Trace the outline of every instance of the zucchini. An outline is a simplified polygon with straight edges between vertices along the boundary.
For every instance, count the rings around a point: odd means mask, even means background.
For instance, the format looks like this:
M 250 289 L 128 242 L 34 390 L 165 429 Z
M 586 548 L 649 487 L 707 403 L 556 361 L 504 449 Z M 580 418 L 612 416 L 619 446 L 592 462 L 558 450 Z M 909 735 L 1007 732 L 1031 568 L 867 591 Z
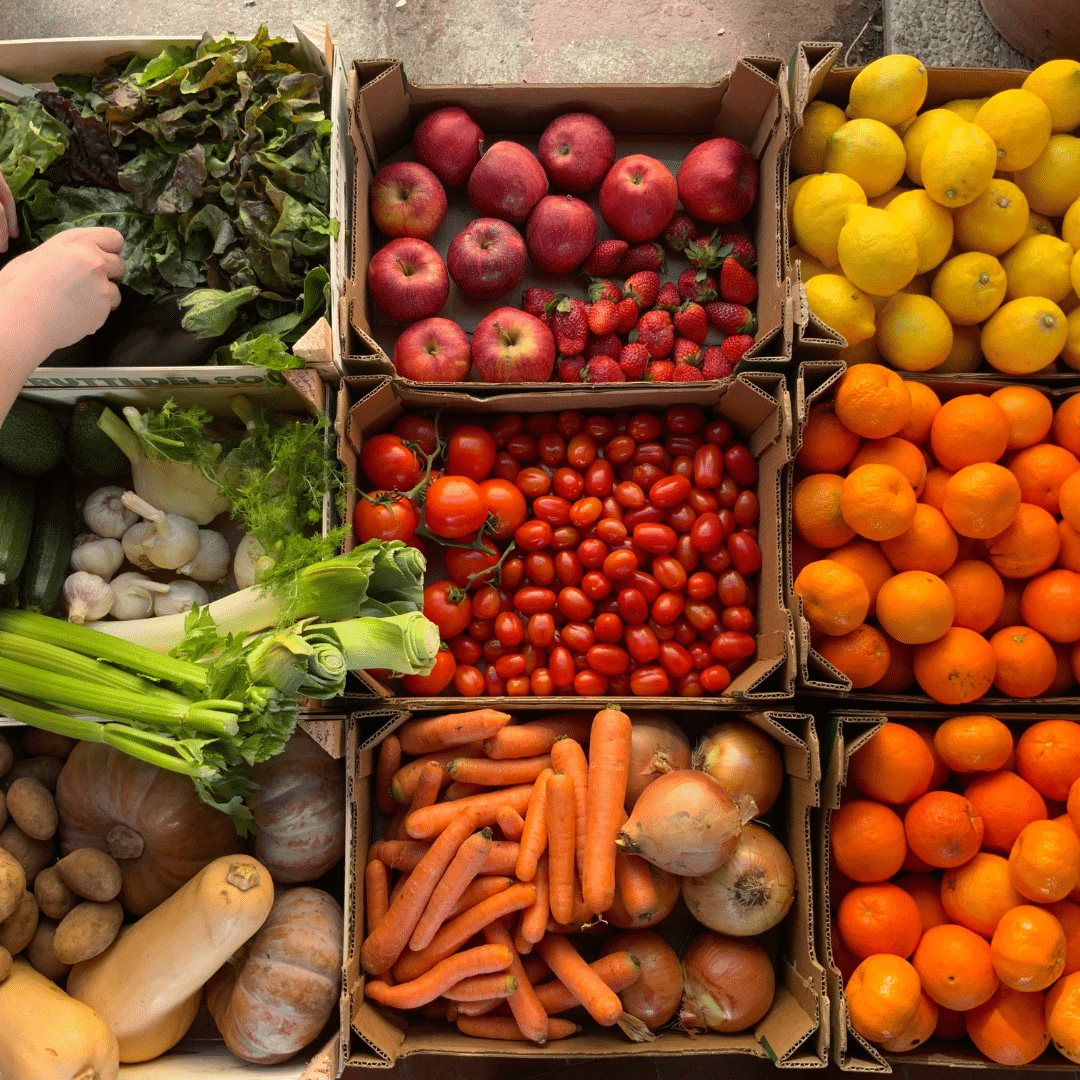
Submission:
M 38 488 L 29 549 L 19 583 L 19 607 L 48 614 L 57 603 L 68 570 L 75 530 L 74 509 L 74 485 L 71 471 L 63 465 L 41 479 Z
M 28 552 L 34 518 L 34 488 L 31 479 L 5 471 L 0 471 L 0 585 L 13 582 L 21 572 Z

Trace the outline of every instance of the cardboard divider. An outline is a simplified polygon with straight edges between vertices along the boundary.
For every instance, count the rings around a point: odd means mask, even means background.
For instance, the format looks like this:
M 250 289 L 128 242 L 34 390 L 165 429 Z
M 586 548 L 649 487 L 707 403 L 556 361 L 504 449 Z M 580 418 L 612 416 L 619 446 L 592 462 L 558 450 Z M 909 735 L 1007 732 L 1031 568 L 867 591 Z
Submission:
M 792 857 L 796 879 L 796 900 L 790 913 L 769 939 L 776 949 L 777 991 L 771 1010 L 751 1031 L 728 1035 L 709 1033 L 690 1039 L 674 1020 L 652 1043 L 631 1043 L 617 1031 L 589 1026 L 583 1034 L 543 1046 L 488 1041 L 465 1036 L 449 1025 L 426 1021 L 407 1023 L 402 1015 L 371 1003 L 362 996 L 365 978 L 358 962 L 364 923 L 362 888 L 354 888 L 351 921 L 354 933 L 346 958 L 346 980 L 352 1009 L 353 1037 L 348 1064 L 387 1068 L 413 1055 L 438 1055 L 453 1068 L 452 1060 L 471 1057 L 544 1059 L 552 1063 L 593 1058 L 713 1056 L 740 1054 L 773 1060 L 779 1068 L 821 1068 L 827 1060 L 829 1007 L 825 992 L 824 969 L 815 956 L 811 814 L 819 803 L 820 751 L 813 717 L 799 712 L 742 712 L 736 714 L 767 733 L 779 746 L 784 763 L 786 785 L 776 829 Z M 413 714 L 408 710 L 357 712 L 350 718 L 352 866 L 365 865 L 369 843 L 379 835 L 386 822 L 374 811 L 371 783 L 378 743 Z M 676 708 L 669 714 L 684 727 L 692 742 L 713 725 L 714 718 Z

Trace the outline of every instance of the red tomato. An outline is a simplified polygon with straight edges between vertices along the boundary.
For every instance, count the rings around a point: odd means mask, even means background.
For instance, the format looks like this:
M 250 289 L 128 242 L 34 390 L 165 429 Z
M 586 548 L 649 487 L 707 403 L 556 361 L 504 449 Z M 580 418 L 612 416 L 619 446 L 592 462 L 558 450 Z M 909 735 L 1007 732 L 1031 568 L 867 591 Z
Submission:
M 649 500 L 654 506 L 667 508 L 675 506 L 685 500 L 689 493 L 692 485 L 688 479 L 682 476 L 675 475 L 665 477 L 658 480 L 651 486 L 649 493 Z
M 573 410 L 564 410 L 558 414 L 556 430 L 568 440 L 583 431 L 585 426 L 585 417 L 583 413 Z
M 445 641 L 463 632 L 472 618 L 471 600 L 469 594 L 449 580 L 443 580 L 427 585 L 423 591 L 423 614 L 439 628 L 441 638 Z
M 641 625 L 624 628 L 624 644 L 635 662 L 642 664 L 648 663 L 659 655 L 660 645 L 655 633 L 649 625 Z
M 638 413 L 629 418 L 625 432 L 638 443 L 648 442 L 657 439 L 663 430 L 662 422 L 659 417 L 651 413 Z
M 652 554 L 665 554 L 674 550 L 677 542 L 677 535 L 673 529 L 661 523 L 644 523 L 634 525 L 632 536 L 634 545 Z
M 602 459 L 595 459 L 586 469 L 584 479 L 585 491 L 590 495 L 602 498 L 609 494 L 614 482 L 614 471 L 610 462 Z
M 557 688 L 563 689 L 572 685 L 575 672 L 572 655 L 567 647 L 557 646 L 549 653 L 548 666 L 553 685 Z
M 378 491 L 370 493 L 371 498 L 359 497 L 354 513 L 354 527 L 358 540 L 362 543 L 372 539 L 408 541 L 412 538 L 419 522 L 417 512 L 410 500 L 400 497 L 394 498 L 387 492 Z
M 717 497 L 713 492 L 699 488 L 693 488 L 688 496 L 687 501 L 696 514 L 700 515 L 717 511 L 719 504 Z
M 615 518 L 604 516 L 596 523 L 596 537 L 605 545 L 618 543 L 625 539 L 628 534 L 628 530 L 623 522 Z
M 723 448 L 734 438 L 734 431 L 730 422 L 720 417 L 706 425 L 703 431 L 703 437 L 705 441 Z
M 630 481 L 624 481 L 614 487 L 614 497 L 620 506 L 630 510 L 637 509 L 645 505 L 646 500 L 645 493 L 639 484 Z
M 680 679 L 692 670 L 692 661 L 687 649 L 675 641 L 661 643 L 659 662 L 671 678 Z
M 506 680 L 506 694 L 509 696 L 528 696 L 530 693 L 530 681 L 528 677 L 524 675 L 515 676 Z
M 525 632 L 521 619 L 517 614 L 511 611 L 502 611 L 495 618 L 495 630 L 496 640 L 502 645 L 508 647 L 515 647 L 523 641 Z
M 663 589 L 677 591 L 682 591 L 687 584 L 687 575 L 685 570 L 676 558 L 670 555 L 663 555 L 654 559 L 652 565 L 652 574 Z
M 550 589 L 537 586 L 527 586 L 516 591 L 513 598 L 515 609 L 525 615 L 552 611 L 556 605 L 556 593 Z
M 718 447 L 710 443 L 705 443 L 694 454 L 694 476 L 695 486 L 700 489 L 714 489 L 719 486 L 723 477 L 723 467 L 724 461 L 722 452 Z
M 720 661 L 737 660 L 753 656 L 756 650 L 756 643 L 754 637 L 747 633 L 733 630 L 725 630 L 714 638 L 711 644 L 711 648 L 715 658 Z
M 481 481 L 479 487 L 487 505 L 488 511 L 495 523 L 489 534 L 495 539 L 508 539 L 526 518 L 526 502 L 521 490 L 508 479 L 494 478 Z
M 607 597 L 612 591 L 611 581 L 602 573 L 592 569 L 583 575 L 580 582 L 581 589 L 587 596 L 594 600 L 601 600 Z
M 360 466 L 372 485 L 380 489 L 403 491 L 410 491 L 420 480 L 421 466 L 414 452 L 406 446 L 400 436 L 387 433 L 373 436 L 365 441 L 361 449 Z
M 718 617 L 716 612 L 707 601 L 690 601 L 684 605 L 683 614 L 686 620 L 695 631 L 704 631 L 718 624 Z M 678 626 L 676 630 L 678 635 Z
M 686 648 L 691 660 L 695 671 L 702 671 L 707 667 L 712 665 L 714 661 L 710 648 L 703 642 L 696 641 Z
M 494 622 L 493 618 L 485 619 L 480 619 L 474 618 L 470 623 L 467 631 L 470 637 L 479 642 L 485 643 L 493 637 L 494 631 Z
M 475 697 L 483 695 L 485 688 L 484 676 L 475 666 L 459 663 L 454 673 L 453 682 L 455 688 L 462 697 Z
M 561 644 L 574 653 L 583 653 L 596 642 L 593 628 L 583 622 L 568 622 L 561 628 L 560 637 Z
M 550 545 L 555 552 L 577 548 L 582 540 L 581 530 L 572 525 L 562 525 L 553 529 Z
M 717 580 L 717 599 L 725 606 L 738 606 L 747 602 L 747 584 L 743 576 L 737 570 L 731 569 L 724 572 Z
M 528 553 L 525 559 L 525 576 L 533 585 L 544 586 L 552 584 L 555 578 L 555 564 L 551 556 L 545 551 L 537 551 Z
M 444 550 L 444 559 L 446 571 L 451 580 L 461 588 L 476 588 L 482 584 L 488 573 L 498 562 L 500 552 L 486 538 L 481 541 L 485 550 L 480 550 L 455 546 L 447 546 Z
M 514 482 L 521 469 L 520 463 L 504 450 L 499 450 L 496 454 L 495 462 L 492 469 L 492 477 Z
M 526 635 L 530 643 L 539 648 L 546 648 L 554 642 L 556 629 L 554 618 L 549 612 L 540 612 L 531 615 L 526 626 Z
M 493 619 L 500 609 L 500 599 L 498 590 L 491 585 L 482 585 L 475 593 L 472 600 L 472 610 L 474 617 L 481 619 Z
M 558 609 L 566 618 L 578 622 L 582 622 L 593 614 L 595 607 L 594 603 L 580 588 L 573 586 L 566 586 L 558 592 L 557 601 Z
M 724 453 L 724 464 L 729 475 L 742 487 L 748 487 L 756 483 L 758 476 L 758 466 L 748 448 L 740 444 L 736 444 L 727 449 Z
M 620 429 L 616 417 L 600 416 L 591 416 L 586 421 L 584 432 L 589 435 L 598 443 L 605 443 L 609 441 L 616 435 L 624 432 L 625 428 Z
M 686 582 L 686 594 L 690 599 L 699 600 L 707 600 L 717 592 L 717 583 L 714 575 L 704 571 L 692 573 Z
M 699 697 L 703 695 L 704 691 L 704 687 L 697 671 L 691 670 L 676 681 L 676 693 L 682 697 Z
M 633 530 L 637 525 L 651 523 L 660 523 L 664 521 L 665 513 L 663 509 L 648 504 L 637 509 L 628 511 L 625 516 L 623 522 L 629 530 Z
M 416 444 L 423 453 L 430 456 L 434 454 L 438 445 L 436 424 L 432 419 L 414 414 L 404 414 L 396 421 L 392 429 L 392 433 L 404 441 Z
M 617 598 L 619 614 L 624 621 L 631 625 L 639 625 L 645 623 L 649 615 L 649 607 L 644 597 L 640 591 L 634 588 L 625 588 L 620 591 Z
M 678 534 L 690 534 L 697 518 L 697 514 L 688 502 L 684 501 L 668 509 L 663 521 Z
M 602 613 L 595 618 L 594 625 L 594 632 L 596 641 L 605 644 L 614 644 L 623 639 L 624 624 L 616 613 Z M 610 675 L 615 672 L 606 672 Z
M 628 435 L 617 435 L 607 443 L 604 453 L 605 460 L 612 465 L 619 465 L 630 461 L 633 455 L 636 444 Z
M 636 696 L 661 696 L 667 693 L 670 686 L 670 680 L 663 668 L 657 665 L 647 665 L 638 668 L 631 674 L 630 681 L 631 692 Z
M 544 697 L 553 695 L 555 691 L 555 685 L 549 668 L 537 668 L 530 677 L 530 685 L 531 693 L 535 696 L 540 696 Z
M 557 495 L 543 495 L 533 499 L 532 512 L 534 517 L 546 522 L 553 528 L 569 523 L 570 517 L 571 504 L 565 499 Z
M 519 462 L 530 463 L 539 459 L 539 452 L 537 439 L 531 434 L 523 433 L 511 437 L 504 448 Z
M 741 631 L 750 634 L 756 633 L 756 619 L 750 608 L 744 605 L 724 608 L 721 618 L 723 626 L 728 629 Z
M 495 663 L 496 673 L 502 678 L 507 679 L 524 673 L 526 665 L 525 657 L 519 653 L 509 653 L 499 658 Z
M 708 512 L 702 514 L 697 517 L 689 533 L 691 545 L 696 552 L 709 553 L 718 549 L 723 541 L 723 526 L 718 514 Z
M 588 468 L 597 457 L 597 445 L 592 436 L 586 433 L 575 434 L 569 443 L 566 452 L 567 464 L 576 469 L 583 470 Z
M 744 490 L 739 495 L 732 509 L 733 516 L 738 524 L 744 526 L 752 526 L 757 522 L 759 514 L 759 504 L 756 494 L 750 490 Z
M 692 479 L 692 461 L 697 450 L 703 443 L 701 438 L 696 435 L 683 435 L 669 434 L 664 442 L 664 446 L 668 453 L 674 457 L 677 462 L 684 459 L 690 461 L 691 469 L 688 478 Z
M 613 643 L 595 645 L 588 650 L 587 657 L 590 668 L 594 671 L 607 676 L 619 675 L 627 671 L 629 667 L 630 658 L 627 652 Z
M 433 696 L 442 692 L 450 683 L 454 676 L 457 664 L 449 649 L 442 649 L 437 654 L 432 671 L 426 675 L 404 675 L 401 679 L 402 687 L 408 694 L 418 696 Z
M 526 418 L 525 425 L 525 430 L 530 434 L 537 436 L 557 430 L 558 422 L 558 414 L 550 413 L 536 413 Z
M 513 557 L 506 560 L 503 565 L 500 577 L 503 588 L 510 590 L 516 588 L 524 578 L 524 565 L 523 560 L 517 557 Z
M 580 498 L 585 489 L 585 481 L 579 473 L 572 469 L 563 466 L 556 469 L 552 481 L 552 488 L 555 494 L 572 501 Z
M 563 550 L 557 553 L 554 560 L 554 571 L 556 577 L 562 585 L 579 585 L 583 577 L 584 571 L 581 559 L 574 551 Z
M 756 540 L 744 531 L 737 531 L 728 538 L 727 545 L 728 551 L 735 569 L 745 576 L 756 572 L 761 566 L 761 552 Z
M 467 424 L 459 425 L 452 429 L 447 439 L 446 462 L 446 473 L 453 475 L 465 476 L 477 482 L 488 477 L 494 464 L 497 448 L 494 437 L 488 430 L 478 425 Z
M 533 466 L 529 466 L 520 470 L 515 479 L 515 484 L 523 495 L 531 498 L 547 494 L 552 484 L 552 478 L 540 468 Z
M 427 527 L 438 536 L 449 538 L 457 538 L 479 529 L 486 519 L 488 512 L 487 502 L 477 483 L 465 476 L 443 476 L 432 483 L 427 491 L 424 508 L 424 516 Z
M 653 603 L 650 612 L 653 620 L 662 625 L 672 624 L 681 616 L 685 603 L 685 599 L 681 593 L 669 591 L 661 593 Z
M 693 574 L 700 561 L 700 555 L 693 547 L 691 541 L 691 534 L 680 534 L 673 554 L 683 567 L 687 574 Z
M 694 480 L 693 461 L 693 456 L 676 456 L 671 468 L 671 475 L 685 476 L 692 484 Z
M 495 670 L 494 663 L 489 663 L 483 672 L 486 692 L 490 696 L 504 696 L 506 692 L 506 686 L 505 681 L 498 676 Z
M 665 413 L 664 422 L 669 431 L 682 435 L 693 433 L 701 430 L 704 425 L 705 419 L 704 413 L 699 407 L 692 405 L 677 405 L 669 408 Z
M 608 677 L 589 668 L 586 668 L 575 675 L 573 685 L 575 692 L 581 696 L 598 696 L 607 693 L 608 687 Z
M 727 688 L 731 681 L 731 676 L 727 667 L 721 664 L 714 664 L 702 670 L 699 677 L 702 688 L 711 693 L 721 692 Z
M 725 475 L 714 492 L 719 508 L 731 508 L 735 505 L 741 490 L 733 477 Z
M 717 574 L 721 573 L 727 569 L 731 563 L 730 555 L 726 547 L 722 546 L 713 551 L 703 555 L 701 561 L 705 568 L 711 572 Z
M 566 440 L 556 431 L 541 434 L 537 441 L 538 451 L 542 462 L 550 468 L 558 465 L 566 458 Z
M 548 522 L 535 519 L 524 522 L 516 529 L 514 535 L 514 541 L 517 546 L 526 551 L 539 551 L 548 546 L 552 538 L 552 528 Z
M 599 497 L 593 496 L 588 496 L 575 501 L 569 508 L 569 519 L 576 527 L 587 527 L 598 520 L 602 512 L 602 503 Z
M 631 460 L 635 466 L 650 465 L 659 468 L 670 464 L 672 459 L 663 444 L 655 442 L 639 443 Z M 665 469 L 661 469 L 662 474 Z
M 446 643 L 459 666 L 475 664 L 483 655 L 481 646 L 476 640 L 464 634 L 460 634 L 451 639 Z
M 602 571 L 607 578 L 613 581 L 622 580 L 634 572 L 638 566 L 638 560 L 634 552 L 626 548 L 622 548 L 611 552 L 604 558 L 602 565 Z

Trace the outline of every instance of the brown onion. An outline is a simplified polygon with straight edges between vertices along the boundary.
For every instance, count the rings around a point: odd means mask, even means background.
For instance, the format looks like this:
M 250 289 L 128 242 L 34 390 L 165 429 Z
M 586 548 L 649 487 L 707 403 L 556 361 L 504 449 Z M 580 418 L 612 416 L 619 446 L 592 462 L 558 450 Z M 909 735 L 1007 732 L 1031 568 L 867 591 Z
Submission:
M 735 851 L 727 861 L 707 875 L 684 878 L 682 884 L 683 896 L 690 911 L 699 922 L 713 930 L 736 936 L 750 936 L 762 933 L 776 925 L 788 913 L 794 899 L 795 883 L 792 860 L 781 842 L 763 826 L 749 823 L 740 833 Z
M 697 937 L 686 950 L 682 960 L 684 991 L 680 1020 L 684 1029 L 690 1032 L 704 1030 L 730 1033 L 746 1030 L 764 1017 L 771 1007 L 775 991 L 775 976 L 767 953 L 755 939 L 729 937 L 707 930 Z
M 652 912 L 634 918 L 627 910 L 617 888 L 613 905 L 602 914 L 605 921 L 618 928 L 626 930 L 639 930 L 656 925 L 669 915 L 679 898 L 681 883 L 684 879 L 649 863 L 652 880 L 660 903 Z
M 654 932 L 645 929 L 615 935 L 602 948 L 602 956 L 617 951 L 627 951 L 638 960 L 642 969 L 641 977 L 630 986 L 619 992 L 624 1011 L 644 1022 L 649 1030 L 655 1030 L 668 1022 L 679 1008 L 683 993 L 683 981 L 679 957 L 667 942 Z
M 773 806 L 782 787 L 784 772 L 782 760 L 776 745 L 769 736 L 748 722 L 741 720 L 729 720 L 713 727 L 704 737 L 693 753 L 693 767 L 710 775 L 728 789 L 736 800 L 748 794 L 757 802 L 758 814 L 763 815 Z
M 624 807 L 629 815 L 643 790 L 659 776 L 677 769 L 687 769 L 691 767 L 691 751 L 689 740 L 678 725 L 658 713 L 641 713 L 633 716 L 629 773 Z
M 734 850 L 743 825 L 755 815 L 756 808 L 752 798 L 738 803 L 721 784 L 706 774 L 692 769 L 682 769 L 660 776 L 647 787 L 635 805 L 616 842 L 622 850 L 637 854 L 660 868 L 681 876 L 693 876 L 707 874 L 726 861 Z

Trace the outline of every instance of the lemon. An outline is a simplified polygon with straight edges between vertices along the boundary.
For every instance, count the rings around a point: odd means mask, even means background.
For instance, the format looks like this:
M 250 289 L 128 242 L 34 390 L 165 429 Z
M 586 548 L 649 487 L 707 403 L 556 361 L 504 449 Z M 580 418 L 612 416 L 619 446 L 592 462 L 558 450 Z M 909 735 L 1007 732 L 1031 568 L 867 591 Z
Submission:
M 849 121 L 830 135 L 825 143 L 825 171 L 848 175 L 859 184 L 868 198 L 882 194 L 895 185 L 903 174 L 906 160 L 903 143 L 897 134 L 877 119 L 861 118 Z
M 872 363 L 884 366 L 884 361 L 877 349 L 874 338 L 870 337 L 856 345 L 852 345 L 840 350 L 837 354 L 837 359 L 841 360 L 849 367 L 857 364 Z
M 953 214 L 929 197 L 924 190 L 918 189 L 904 192 L 896 196 L 887 206 L 887 212 L 905 223 L 914 236 L 918 252 L 917 274 L 924 273 L 941 263 L 945 258 L 953 242 L 954 230 Z
M 968 97 L 961 99 L 954 99 L 943 104 L 941 108 L 954 113 L 961 117 L 966 122 L 973 122 L 978 110 L 989 98 L 972 99 Z
M 1080 250 L 1074 254 L 1071 261 L 1070 268 L 1070 282 L 1072 290 L 1080 297 Z
M 1066 341 L 1059 358 L 1069 367 L 1075 370 L 1080 370 L 1080 307 L 1068 314 L 1066 321 L 1067 331 Z
M 790 181 L 789 180 L 787 198 L 787 223 L 789 238 L 794 235 L 794 221 L 793 212 L 795 200 L 799 191 L 809 177 L 802 176 Z
M 935 135 L 927 144 L 921 160 L 921 170 L 923 186 L 934 200 L 950 209 L 970 203 L 988 187 L 994 176 L 996 165 L 996 148 L 992 140 L 983 129 L 971 123 L 961 122 Z
M 793 208 L 793 224 L 794 236 L 798 246 L 826 267 L 833 268 L 838 265 L 837 242 L 849 205 L 866 205 L 866 195 L 856 181 L 841 173 L 825 173 L 807 177 L 805 182 L 798 191 Z
M 869 298 L 845 277 L 838 274 L 829 273 L 816 276 L 806 283 L 805 288 L 811 312 L 820 320 L 843 337 L 849 345 L 857 344 L 873 336 L 875 331 L 874 310 Z
M 1012 300 L 1022 297 L 1043 297 L 1056 303 L 1064 298 L 1070 290 L 1070 265 L 1073 259 L 1073 250 L 1070 245 L 1055 237 L 1043 235 L 1036 235 L 1020 242 L 1001 259 L 1007 278 L 1006 299 Z
M 982 359 L 980 344 L 980 327 L 972 325 L 961 326 L 953 324 L 953 344 L 947 357 L 942 363 L 931 369 L 934 374 L 958 374 L 975 372 L 980 366 Z
M 1025 168 L 1033 163 L 1045 147 L 1051 133 L 1052 122 L 1050 110 L 1038 96 L 1024 89 L 1007 89 L 992 96 L 979 110 L 973 122 L 987 132 L 997 147 L 997 168 L 1008 172 Z
M 789 250 L 789 263 L 793 269 L 797 261 L 800 266 L 800 278 L 804 282 L 819 274 L 830 273 L 828 269 L 796 245 L 793 245 Z
M 964 121 L 955 113 L 941 108 L 928 110 L 916 117 L 913 124 L 908 128 L 903 137 L 906 157 L 905 171 L 908 178 L 917 185 L 921 185 L 921 160 L 927 144 L 933 137 Z
M 923 104 L 928 89 L 928 78 L 925 66 L 916 57 L 903 54 L 892 54 L 877 59 L 862 69 L 852 82 L 849 93 L 849 107 L 855 117 L 874 119 L 893 128 L 916 114 Z
M 896 185 L 884 193 L 867 200 L 867 205 L 871 206 L 878 209 L 886 209 L 889 203 L 897 196 L 911 189 Z
M 792 137 L 790 147 L 790 165 L 794 172 L 800 175 L 824 172 L 825 140 L 847 121 L 843 111 L 838 106 L 819 100 L 814 100 L 804 109 L 802 126 Z
M 1045 216 L 1029 209 L 1027 226 L 1024 234 L 1020 239 L 1025 239 L 1032 235 L 1043 234 L 1053 236 L 1057 235 L 1054 228 L 1053 222 Z M 1080 235 L 1076 238 L 1080 241 Z M 1071 245 L 1075 247 L 1078 245 Z
M 1008 374 L 1028 374 L 1044 368 L 1055 360 L 1067 340 L 1068 332 L 1065 314 L 1055 304 L 1041 297 L 1024 297 L 1003 304 L 982 327 L 981 346 L 984 356 L 993 367 Z
M 875 296 L 890 296 L 910 282 L 918 267 L 918 248 L 912 231 L 902 219 L 885 211 L 865 206 L 852 206 L 847 211 L 845 221 L 838 238 L 838 254 L 841 268 L 845 276 L 863 291 Z
M 1065 211 L 1061 227 L 1061 237 L 1076 250 L 1080 250 L 1080 197 Z
M 939 305 L 930 297 L 901 292 L 892 298 L 878 317 L 875 340 L 880 353 L 893 367 L 906 371 L 926 371 L 945 361 L 953 345 L 953 331 L 948 317 Z
M 987 189 L 970 203 L 955 210 L 953 216 L 957 245 L 963 250 L 975 250 L 994 255 L 1002 254 L 1022 239 L 1028 225 L 1029 211 L 1027 200 L 1022 191 L 1009 180 L 993 179 Z
M 984 321 L 999 307 L 1005 297 L 1007 282 L 1005 270 L 994 256 L 980 252 L 968 252 L 949 259 L 939 268 L 931 287 L 931 296 L 941 307 L 954 324 L 962 326 L 971 325 Z
M 1055 59 L 1040 65 L 1024 80 L 1023 87 L 1043 100 L 1050 109 L 1054 133 L 1070 132 L 1080 124 L 1080 62 L 1070 59 Z
M 1040 213 L 1052 217 L 1062 216 L 1080 195 L 1080 139 L 1066 134 L 1052 134 L 1046 147 L 1032 165 L 1013 174 L 1014 181 L 1024 192 L 1031 208 Z

